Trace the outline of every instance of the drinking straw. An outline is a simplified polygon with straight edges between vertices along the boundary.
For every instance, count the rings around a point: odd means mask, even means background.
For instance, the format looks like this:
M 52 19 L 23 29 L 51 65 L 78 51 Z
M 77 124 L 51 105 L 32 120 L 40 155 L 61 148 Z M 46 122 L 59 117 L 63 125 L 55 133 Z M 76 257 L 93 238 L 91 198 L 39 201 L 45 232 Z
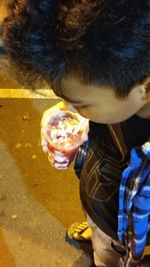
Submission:
M 80 130 L 83 126 L 87 120 L 86 118 L 82 118 L 76 128 L 72 133 L 72 135 L 76 135 Z

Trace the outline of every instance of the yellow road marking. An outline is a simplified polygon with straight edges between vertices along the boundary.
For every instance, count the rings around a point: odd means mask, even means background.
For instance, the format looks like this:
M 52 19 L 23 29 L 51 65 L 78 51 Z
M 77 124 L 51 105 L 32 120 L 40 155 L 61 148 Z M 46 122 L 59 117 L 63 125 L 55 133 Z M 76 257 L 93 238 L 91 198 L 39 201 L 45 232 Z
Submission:
M 32 91 L 34 90 L 26 89 L 6 89 L 0 88 L 0 98 L 45 98 L 58 99 L 57 95 L 56 97 L 55 94 L 51 91 L 53 90 L 47 89 L 39 89 Z

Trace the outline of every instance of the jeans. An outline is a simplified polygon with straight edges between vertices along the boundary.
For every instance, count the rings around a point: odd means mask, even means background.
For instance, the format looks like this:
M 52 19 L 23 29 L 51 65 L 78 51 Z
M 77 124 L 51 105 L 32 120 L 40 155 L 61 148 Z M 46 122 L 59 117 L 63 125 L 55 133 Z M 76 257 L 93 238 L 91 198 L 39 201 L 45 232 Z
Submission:
M 91 219 L 86 213 L 87 219 L 87 221 L 89 226 L 92 230 L 92 236 L 91 238 L 93 250 L 94 262 L 97 267 L 119 267 L 119 264 L 120 258 L 124 256 L 126 252 L 125 253 L 125 249 L 119 242 L 119 241 L 114 240 L 109 236 L 104 233 Z

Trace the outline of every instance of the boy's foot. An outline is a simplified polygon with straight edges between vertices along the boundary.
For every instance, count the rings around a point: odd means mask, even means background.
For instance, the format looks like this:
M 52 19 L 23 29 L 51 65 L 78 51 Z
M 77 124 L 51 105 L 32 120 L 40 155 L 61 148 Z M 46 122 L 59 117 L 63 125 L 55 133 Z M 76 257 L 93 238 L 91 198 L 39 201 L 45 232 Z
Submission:
M 73 239 L 77 241 L 89 242 L 91 239 L 92 231 L 90 227 L 88 226 L 87 222 L 77 223 L 79 222 L 72 224 L 69 228 L 67 232 L 67 235 L 69 239 Z

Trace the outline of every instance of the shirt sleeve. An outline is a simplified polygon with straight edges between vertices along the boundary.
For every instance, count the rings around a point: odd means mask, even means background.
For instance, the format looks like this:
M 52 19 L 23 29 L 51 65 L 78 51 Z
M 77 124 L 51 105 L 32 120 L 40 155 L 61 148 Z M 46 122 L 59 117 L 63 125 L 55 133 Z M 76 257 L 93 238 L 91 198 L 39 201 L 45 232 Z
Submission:
M 85 159 L 88 147 L 89 142 L 88 140 L 84 142 L 79 148 L 77 152 L 74 164 L 74 168 L 75 174 L 76 174 L 78 178 L 80 178 L 80 174 L 83 166 L 84 160 Z

